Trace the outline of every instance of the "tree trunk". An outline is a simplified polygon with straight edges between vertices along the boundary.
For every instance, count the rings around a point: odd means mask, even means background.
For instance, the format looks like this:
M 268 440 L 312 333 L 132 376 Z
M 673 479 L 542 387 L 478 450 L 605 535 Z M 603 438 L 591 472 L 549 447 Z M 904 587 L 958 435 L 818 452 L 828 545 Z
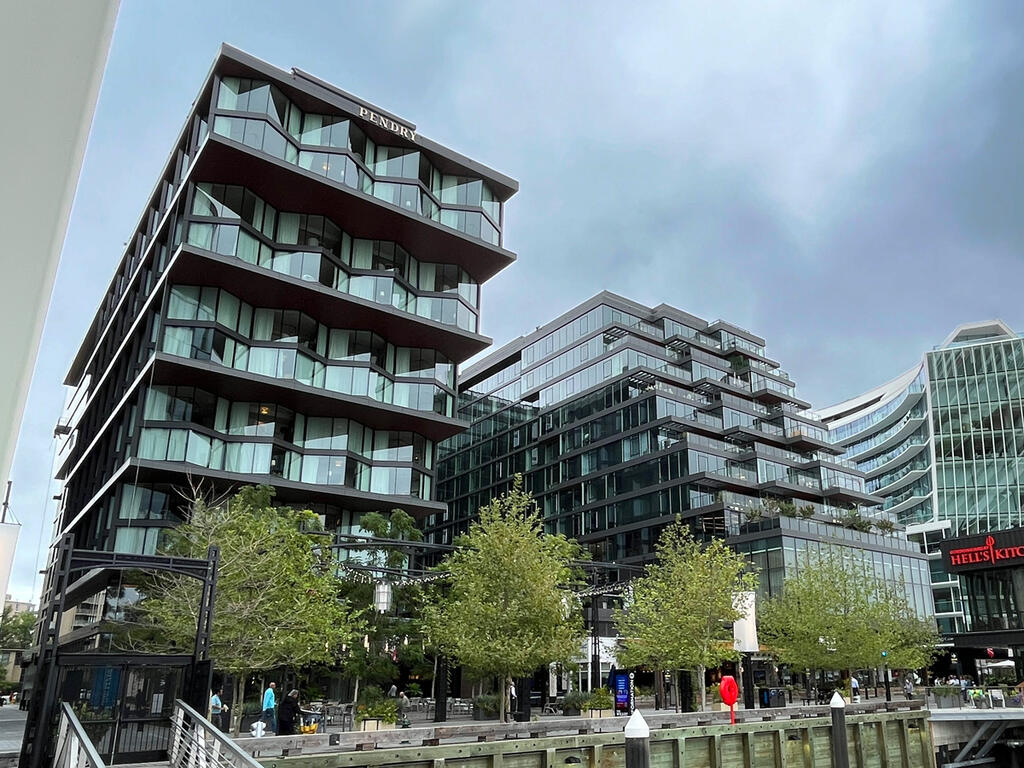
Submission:
M 680 710 L 680 699 L 681 695 L 679 670 L 673 671 L 675 686 L 675 711 L 677 714 Z
M 506 715 L 512 713 L 512 698 L 511 694 L 512 682 L 512 675 L 507 676 L 503 675 L 500 679 L 504 688 L 502 691 L 500 711 L 498 715 L 499 718 L 504 724 Z
M 504 690 L 499 693 L 499 722 L 505 723 L 506 703 L 509 693 L 508 686 L 505 682 L 505 676 L 499 676 L 499 685 L 504 685 Z
M 700 711 L 706 711 L 706 694 L 705 673 L 705 669 L 704 665 L 697 665 L 698 686 L 700 701 Z
M 241 674 L 237 674 L 234 680 L 234 688 L 233 699 L 230 713 L 230 733 L 236 739 L 239 735 L 240 727 L 244 705 L 244 692 L 246 677 Z
M 438 669 L 438 656 L 435 654 L 433 661 L 433 671 L 431 681 L 430 698 L 436 700 L 435 692 L 436 694 L 436 681 Z
M 353 710 L 355 707 L 358 703 L 360 677 L 357 675 L 355 678 L 353 698 Z
M 656 676 L 655 684 L 655 692 L 656 696 L 655 701 L 655 708 L 659 709 L 664 707 L 667 708 L 665 700 L 664 675 L 662 671 L 659 670 L 655 672 Z

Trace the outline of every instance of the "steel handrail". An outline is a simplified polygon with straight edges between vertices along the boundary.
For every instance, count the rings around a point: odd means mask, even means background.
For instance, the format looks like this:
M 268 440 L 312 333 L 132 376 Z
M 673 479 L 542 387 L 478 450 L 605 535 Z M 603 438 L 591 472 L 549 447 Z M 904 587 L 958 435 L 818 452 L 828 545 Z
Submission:
M 214 751 L 222 756 L 226 751 L 234 758 L 233 763 L 248 768 L 262 768 L 262 765 L 240 748 L 231 738 L 184 701 L 177 699 L 175 703 L 175 712 L 172 722 L 175 726 L 179 725 L 179 711 L 190 718 L 205 731 L 204 736 L 212 738 L 218 748 Z M 178 743 L 180 737 L 189 735 L 181 725 L 180 732 L 172 734 L 172 742 L 169 746 L 169 760 L 172 768 L 176 768 L 187 763 L 179 758 L 183 750 L 188 750 L 188 745 Z
M 84 753 L 87 763 L 94 768 L 106 768 L 105 764 L 69 703 L 63 702 L 61 706 L 62 723 L 61 732 L 56 751 L 59 760 L 55 763 L 56 768 L 60 768 L 61 764 L 59 761 L 63 749 L 72 745 L 72 738 L 65 736 L 70 731 L 78 749 Z M 77 759 L 72 765 L 78 765 Z

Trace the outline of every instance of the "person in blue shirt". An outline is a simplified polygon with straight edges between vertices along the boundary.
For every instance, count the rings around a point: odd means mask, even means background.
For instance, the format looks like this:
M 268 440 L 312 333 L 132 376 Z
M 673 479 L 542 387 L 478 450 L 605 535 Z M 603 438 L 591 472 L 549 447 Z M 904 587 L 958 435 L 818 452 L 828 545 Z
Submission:
M 263 695 L 263 714 L 262 718 L 268 729 L 276 733 L 278 729 L 275 714 L 276 698 L 275 694 L 276 682 L 270 682 Z
M 222 703 L 221 696 L 223 692 L 223 688 L 218 688 L 213 694 L 211 698 L 211 722 L 222 731 L 226 731 L 224 720 L 224 715 L 228 712 L 228 707 Z

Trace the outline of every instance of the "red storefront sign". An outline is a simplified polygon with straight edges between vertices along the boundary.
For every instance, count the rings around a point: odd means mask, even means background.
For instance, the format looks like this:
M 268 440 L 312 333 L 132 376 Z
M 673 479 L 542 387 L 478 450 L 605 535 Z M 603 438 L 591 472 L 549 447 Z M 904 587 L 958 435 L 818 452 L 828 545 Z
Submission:
M 995 539 L 991 536 L 987 536 L 984 545 L 949 550 L 950 566 L 959 566 L 983 564 L 998 564 L 1005 561 L 1024 560 L 1024 546 L 995 547 Z

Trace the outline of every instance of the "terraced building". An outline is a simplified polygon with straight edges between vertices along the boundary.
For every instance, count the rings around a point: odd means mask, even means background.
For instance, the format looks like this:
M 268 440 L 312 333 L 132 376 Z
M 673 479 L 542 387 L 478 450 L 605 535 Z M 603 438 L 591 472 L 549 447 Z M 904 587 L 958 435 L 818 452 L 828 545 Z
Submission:
M 518 183 L 424 137 L 414 125 L 300 70 L 283 71 L 229 46 L 221 47 L 65 380 L 73 392 L 62 423 L 57 475 L 63 484 L 56 533 L 73 533 L 77 547 L 145 554 L 156 552 L 162 532 L 182 519 L 181 489 L 198 482 L 221 491 L 242 484 L 271 483 L 280 502 L 314 509 L 330 530 L 351 530 L 365 511 L 401 507 L 420 518 L 446 509 L 435 496 L 435 446 L 465 428 L 456 413 L 456 365 L 490 344 L 480 332 L 480 285 L 516 259 L 502 244 L 503 207 Z
M 548 529 L 578 539 L 596 560 L 629 566 L 650 559 L 660 531 L 679 514 L 699 536 L 724 538 L 760 569 L 764 593 L 777 594 L 787 573 L 800 566 L 804 552 L 830 548 L 868 563 L 882 578 L 904 577 L 911 602 L 922 616 L 931 612 L 926 563 L 918 548 L 890 529 L 888 517 L 875 509 L 883 500 L 864 489 L 864 473 L 842 458 L 821 422 L 803 413 L 809 404 L 797 397 L 793 381 L 766 353 L 763 338 L 722 320 L 709 322 L 664 304 L 651 308 L 605 291 L 468 367 L 461 376 L 459 414 L 472 422 L 469 430 L 443 442 L 438 469 L 439 492 L 449 509 L 428 515 L 426 533 L 433 543 L 450 543 L 489 499 L 507 489 L 518 472 L 537 499 Z M 598 621 L 601 636 L 612 636 L 606 604 Z

